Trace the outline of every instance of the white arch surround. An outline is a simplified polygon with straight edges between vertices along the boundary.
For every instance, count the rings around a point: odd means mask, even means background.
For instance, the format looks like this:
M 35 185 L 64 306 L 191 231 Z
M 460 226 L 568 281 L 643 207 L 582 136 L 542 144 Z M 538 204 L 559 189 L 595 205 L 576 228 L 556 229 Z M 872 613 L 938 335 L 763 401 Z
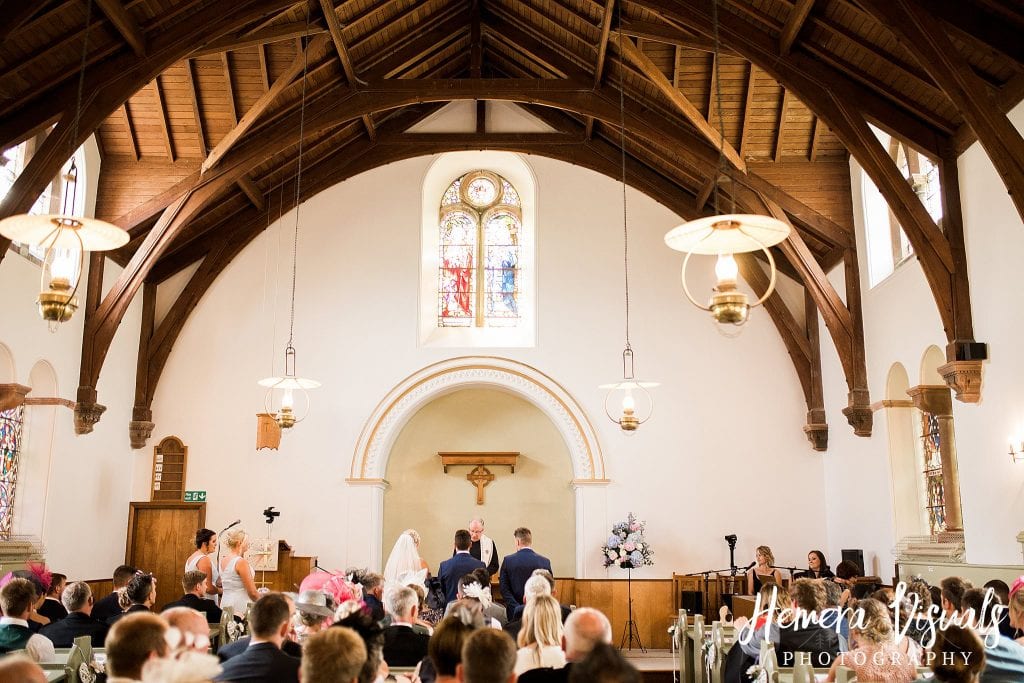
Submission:
M 578 549 L 598 546 L 605 533 L 607 524 L 605 488 L 610 482 L 606 477 L 603 455 L 593 426 L 580 405 L 557 381 L 531 366 L 505 358 L 488 356 L 467 356 L 447 359 L 425 367 L 402 380 L 378 404 L 365 423 L 354 452 L 347 482 L 352 492 L 349 529 L 364 529 L 367 537 L 349 545 L 369 547 L 368 565 L 380 568 L 382 560 L 383 495 L 388 486 L 385 475 L 392 447 L 405 425 L 424 405 L 448 393 L 467 388 L 482 387 L 506 391 L 529 401 L 550 418 L 565 441 L 571 459 L 576 506 L 577 578 L 583 578 L 601 568 L 599 562 L 590 567 Z

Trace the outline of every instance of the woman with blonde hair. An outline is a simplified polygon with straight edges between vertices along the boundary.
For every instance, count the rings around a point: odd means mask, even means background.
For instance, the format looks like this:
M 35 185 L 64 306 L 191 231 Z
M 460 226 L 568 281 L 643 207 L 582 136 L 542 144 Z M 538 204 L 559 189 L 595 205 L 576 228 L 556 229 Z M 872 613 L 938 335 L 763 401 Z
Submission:
M 550 595 L 540 594 L 527 601 L 523 614 L 522 625 L 518 635 L 517 643 L 519 647 L 516 660 L 515 673 L 518 676 L 527 671 L 539 668 L 562 668 L 566 662 L 564 653 L 561 647 L 562 632 L 561 609 L 556 599 Z
M 747 594 L 754 595 L 759 593 L 763 585 L 772 581 L 778 586 L 782 586 L 782 573 L 773 567 L 775 559 L 770 547 L 762 545 L 755 549 L 755 565 L 751 571 L 747 573 Z
M 220 559 L 220 574 L 222 586 L 221 608 L 231 607 L 236 618 L 244 619 L 250 602 L 255 602 L 259 596 L 254 580 L 254 570 L 244 556 L 250 546 L 249 536 L 244 529 L 236 527 L 224 533 L 220 541 L 227 552 Z
M 875 681 L 882 683 L 908 683 L 917 678 L 917 666 L 919 662 L 919 652 L 913 639 L 903 637 L 896 641 L 888 607 L 878 600 L 871 598 L 858 601 L 855 615 L 851 618 L 851 650 L 840 654 L 833 662 L 826 681 L 835 681 L 838 666 L 844 666 L 853 670 L 858 680 Z

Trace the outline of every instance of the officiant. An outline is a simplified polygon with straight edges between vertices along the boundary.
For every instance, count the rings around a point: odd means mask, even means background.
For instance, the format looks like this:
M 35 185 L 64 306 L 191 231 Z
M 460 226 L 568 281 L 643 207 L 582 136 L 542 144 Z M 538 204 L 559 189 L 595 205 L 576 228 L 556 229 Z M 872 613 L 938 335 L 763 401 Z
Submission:
M 472 543 L 470 550 L 471 555 L 485 564 L 491 577 L 498 572 L 500 563 L 496 546 L 493 540 L 484 534 L 484 519 L 476 518 L 469 523 L 468 527 Z

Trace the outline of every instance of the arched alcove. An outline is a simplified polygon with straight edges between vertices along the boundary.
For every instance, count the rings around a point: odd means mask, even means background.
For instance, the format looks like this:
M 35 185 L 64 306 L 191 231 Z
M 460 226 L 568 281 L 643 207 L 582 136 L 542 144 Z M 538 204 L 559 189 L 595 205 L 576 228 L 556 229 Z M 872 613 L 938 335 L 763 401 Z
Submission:
M 464 388 L 433 399 L 408 420 L 391 449 L 386 478 L 390 485 L 384 495 L 383 551 L 386 557 L 393 542 L 405 528 L 415 527 L 421 534 L 420 553 L 432 568 L 451 555 L 452 535 L 457 528 L 466 528 L 473 517 L 484 518 L 488 535 L 495 540 L 501 557 L 512 551 L 512 533 L 520 525 L 531 529 L 540 551 L 551 559 L 554 571 L 559 576 L 572 575 L 575 569 L 574 501 L 570 485 L 572 469 L 565 442 L 547 415 L 521 396 L 497 388 Z M 466 479 L 472 467 L 451 467 L 444 473 L 438 452 L 519 452 L 514 473 L 508 467 L 487 466 L 494 479 L 482 490 L 483 502 L 478 503 L 476 487 Z
M 17 381 L 15 364 L 13 355 L 9 348 L 0 342 L 0 384 L 7 383 L 13 383 Z
M 926 534 L 927 529 L 922 517 L 923 506 L 920 489 L 921 468 L 914 428 L 916 411 L 907 393 L 910 386 L 908 373 L 903 365 L 897 362 L 890 367 L 886 383 L 886 397 L 883 403 L 887 429 L 895 527 L 897 539 Z
M 556 380 L 528 365 L 500 357 L 471 356 L 448 359 L 423 368 L 398 383 L 377 406 L 367 420 L 358 440 L 347 481 L 351 490 L 350 529 L 362 530 L 362 535 L 349 542 L 365 543 L 369 550 L 369 565 L 380 567 L 383 559 L 384 493 L 390 485 L 385 476 L 395 443 L 406 424 L 425 406 L 443 396 L 463 389 L 482 388 L 510 393 L 531 404 L 548 418 L 562 439 L 571 467 L 571 480 L 564 483 L 575 491 L 575 547 L 598 547 L 605 534 L 607 522 L 606 480 L 603 455 L 591 422 L 578 403 Z M 604 572 L 598 558 L 576 555 L 575 576 L 581 578 Z M 450 533 L 468 520 L 451 520 L 439 533 Z M 438 530 L 417 529 L 431 534 Z
M 14 534 L 41 539 L 44 535 L 45 515 L 52 461 L 54 429 L 58 406 L 51 404 L 37 404 L 29 402 L 26 406 L 21 449 L 14 523 Z M 47 360 L 39 360 L 31 368 L 28 379 L 32 399 L 57 397 L 58 393 L 57 373 Z
M 925 351 L 922 356 L 920 367 L 920 379 L 919 384 L 923 385 L 940 386 L 945 385 L 945 382 L 938 370 L 938 368 L 946 363 L 945 355 L 941 349 L 935 345 L 931 345 Z

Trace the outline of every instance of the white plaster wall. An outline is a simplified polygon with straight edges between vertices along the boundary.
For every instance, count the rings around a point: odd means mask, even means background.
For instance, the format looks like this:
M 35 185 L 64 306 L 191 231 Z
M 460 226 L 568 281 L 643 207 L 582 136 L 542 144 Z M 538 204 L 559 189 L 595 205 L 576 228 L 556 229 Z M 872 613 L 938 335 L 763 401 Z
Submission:
M 138 453 L 129 448 L 127 429 L 133 401 L 141 302 L 132 303 L 109 351 L 98 386 L 99 402 L 108 407 L 92 434 L 77 437 L 74 433 L 72 412 L 69 408 L 29 407 L 27 411 L 55 412 L 52 435 L 42 426 L 47 420 L 27 420 L 19 494 L 33 497 L 20 501 L 17 507 L 29 510 L 21 519 L 15 518 L 15 533 L 41 539 L 47 551 L 47 559 L 52 569 L 77 578 L 97 579 L 110 576 L 111 570 L 123 561 L 131 472 Z M 4 300 L 0 324 L 0 342 L 10 348 L 16 364 L 17 382 L 31 385 L 30 372 L 38 361 L 49 361 L 56 375 L 58 396 L 75 401 L 79 375 L 81 341 L 84 317 L 81 310 L 53 335 L 38 315 L 35 304 L 39 283 L 39 268 L 15 254 L 8 254 L 0 265 L 0 287 Z M 120 269 L 109 261 L 104 273 L 105 288 L 112 286 Z M 45 504 L 40 512 L 37 497 L 45 492 Z M 41 396 L 38 391 L 28 396 Z
M 1024 519 L 1024 464 L 1012 465 L 1007 454 L 1010 435 L 1024 423 L 1024 359 L 1019 351 L 1019 339 L 1024 330 L 1024 292 L 1019 286 L 1019 265 L 1024 255 L 1024 226 L 1002 182 L 981 146 L 976 143 L 958 161 L 976 340 L 989 343 L 990 360 L 985 365 L 982 404 L 971 405 L 953 401 L 968 561 L 974 563 L 1020 563 L 1021 553 L 1015 539 Z M 914 495 L 913 491 L 891 490 L 884 411 L 875 412 L 875 434 L 867 439 L 853 437 L 851 430 L 832 430 L 825 468 L 829 547 L 838 560 L 839 548 L 864 548 L 869 569 L 875 561 L 885 577 L 891 577 L 895 542 L 892 496 Z M 920 383 L 918 372 L 925 349 L 934 344 L 944 349 L 946 342 L 934 301 L 917 259 L 913 258 L 872 290 L 867 290 L 867 262 L 861 260 L 868 379 L 873 402 L 885 398 L 886 374 L 894 361 L 909 369 L 911 386 Z M 823 374 L 829 419 L 845 404 L 839 389 L 845 386 L 837 356 L 825 351 Z M 859 251 L 865 254 L 860 167 L 851 160 L 852 190 Z M 1024 107 L 1018 106 L 1009 116 L 1018 129 L 1024 129 Z
M 660 381 L 654 418 L 630 439 L 602 415 L 604 395 L 595 385 L 620 378 L 623 337 L 621 192 L 615 181 L 561 162 L 527 156 L 538 183 L 538 345 L 534 348 L 483 350 L 533 365 L 563 385 L 581 404 L 597 428 L 612 484 L 594 495 L 606 497 L 610 525 L 632 511 L 647 521 L 657 565 L 637 572 L 641 578 L 729 565 L 724 534 L 740 535 L 737 563 L 746 564 L 757 544 L 770 543 L 780 561 L 803 564 L 807 548 L 825 544 L 822 455 L 812 452 L 801 430 L 806 409 L 793 367 L 768 316 L 760 310 L 740 339 L 724 340 L 703 313 L 686 303 L 678 283 L 681 257 L 664 246 L 662 237 L 679 219 L 650 199 L 630 191 L 632 340 L 641 377 Z M 265 399 L 255 380 L 270 373 L 269 339 L 276 326 L 276 366 L 286 335 L 286 266 L 282 266 L 276 315 L 264 290 L 268 250 L 286 260 L 294 214 L 285 215 L 283 241 L 274 227 L 240 254 L 195 309 L 170 356 L 154 402 L 155 440 L 176 433 L 190 448 L 187 489 L 208 489 L 208 525 L 218 529 L 238 517 L 255 533 L 265 533 L 260 510 L 273 504 L 284 512 L 273 533 L 292 542 L 299 554 L 318 554 L 324 567 L 367 563 L 369 539 L 380 531 L 348 524 L 372 499 L 369 490 L 345 485 L 356 439 L 374 406 L 398 381 L 429 363 L 473 350 L 416 347 L 416 334 L 421 182 L 434 157 L 400 162 L 357 176 L 308 200 L 301 209 L 296 340 L 299 374 L 322 380 L 323 387 L 312 392 L 309 419 L 284 436 L 280 452 L 254 451 L 255 419 Z M 140 461 L 133 492 L 146 493 L 149 475 Z M 709 271 L 693 278 L 695 289 L 708 291 L 712 278 Z M 449 535 L 461 518 L 440 529 L 417 528 L 421 533 Z M 535 546 L 543 553 L 545 538 L 535 538 Z

